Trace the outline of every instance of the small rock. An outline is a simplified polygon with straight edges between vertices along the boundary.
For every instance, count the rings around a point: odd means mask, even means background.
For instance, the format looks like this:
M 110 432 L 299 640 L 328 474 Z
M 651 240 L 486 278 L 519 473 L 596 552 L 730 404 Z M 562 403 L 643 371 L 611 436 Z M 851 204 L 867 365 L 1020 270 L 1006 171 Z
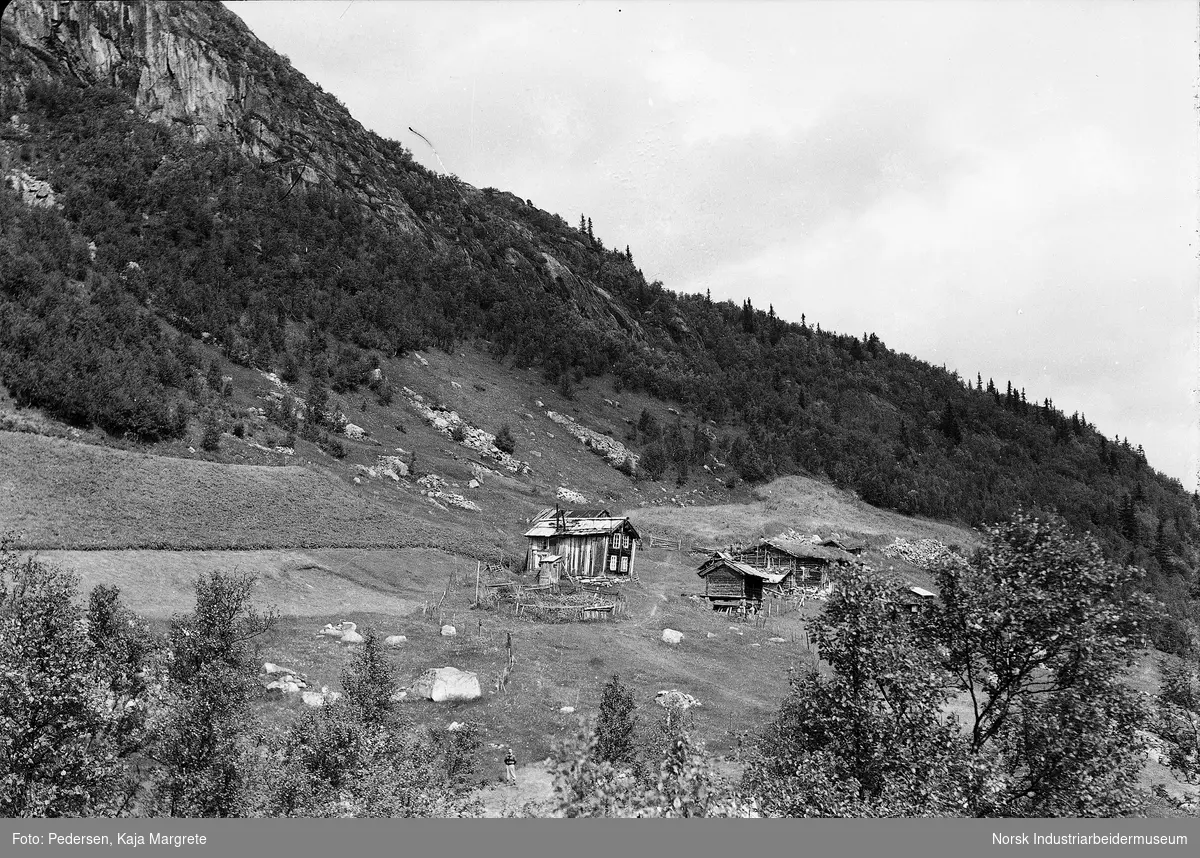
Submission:
M 684 639 L 684 635 L 679 631 L 667 628 L 669 629 L 663 629 L 661 638 L 663 642 L 674 645 L 679 643 Z
M 468 487 L 472 489 L 476 489 L 480 487 L 480 483 L 477 479 L 473 479 L 468 483 Z
M 575 707 L 571 706 L 564 706 L 559 708 L 559 712 L 565 714 L 571 714 L 575 712 Z
M 385 646 L 391 646 L 393 647 L 398 646 L 406 642 L 407 640 L 406 636 L 402 635 L 392 635 L 385 638 L 384 642 Z
M 455 626 L 447 624 L 442 626 L 440 634 L 445 637 L 456 636 L 457 632 Z

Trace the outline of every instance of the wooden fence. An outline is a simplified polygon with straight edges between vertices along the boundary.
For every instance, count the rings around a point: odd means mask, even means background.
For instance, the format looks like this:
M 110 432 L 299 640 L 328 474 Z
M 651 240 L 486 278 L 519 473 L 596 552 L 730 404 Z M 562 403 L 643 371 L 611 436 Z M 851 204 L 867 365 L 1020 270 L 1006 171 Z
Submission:
M 656 534 L 649 534 L 647 537 L 647 543 L 649 548 L 662 548 L 670 550 L 681 550 L 683 542 L 682 538 L 672 538 Z

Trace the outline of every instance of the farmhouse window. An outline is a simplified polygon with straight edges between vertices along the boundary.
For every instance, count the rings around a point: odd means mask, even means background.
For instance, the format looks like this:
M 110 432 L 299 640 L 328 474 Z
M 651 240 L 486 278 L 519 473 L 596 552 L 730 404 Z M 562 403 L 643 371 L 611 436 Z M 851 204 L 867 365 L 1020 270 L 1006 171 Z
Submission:
M 619 549 L 621 546 L 621 533 L 614 533 L 612 539 L 612 546 Z
M 615 554 L 609 557 L 609 567 L 610 571 L 617 571 L 617 562 L 618 558 Z
M 621 567 L 620 571 L 623 573 L 629 573 L 629 557 L 621 557 Z

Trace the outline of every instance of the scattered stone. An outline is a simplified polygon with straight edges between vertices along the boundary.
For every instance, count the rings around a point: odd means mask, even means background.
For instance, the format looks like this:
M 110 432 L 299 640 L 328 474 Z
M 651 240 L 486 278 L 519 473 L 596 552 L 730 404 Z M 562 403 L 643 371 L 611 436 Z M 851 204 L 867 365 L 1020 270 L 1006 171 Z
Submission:
M 364 440 L 367 434 L 363 428 L 353 423 L 347 423 L 343 428 L 343 434 L 348 438 L 352 440 Z
M 707 638 L 714 638 L 718 636 L 715 633 L 709 632 L 705 634 Z
M 559 710 L 560 713 L 567 714 L 571 714 L 575 712 L 575 707 L 571 706 L 562 706 Z
M 478 489 L 480 486 L 480 482 L 476 479 L 471 479 L 468 484 L 469 489 Z
M 584 504 L 588 503 L 588 499 L 580 493 L 566 487 L 559 486 L 556 493 L 556 498 L 575 504 Z
M 406 699 L 408 694 L 407 690 L 401 690 L 393 693 L 389 698 L 391 702 L 400 702 Z
M 661 638 L 663 642 L 674 645 L 679 643 L 684 639 L 684 635 L 679 631 L 667 628 L 669 629 L 663 629 Z
M 595 453 L 603 457 L 614 467 L 622 467 L 628 460 L 636 470 L 639 457 L 612 437 L 592 430 L 580 424 L 571 417 L 552 411 L 547 411 L 546 415 L 555 422 L 563 426 L 569 433 Z
M 457 632 L 455 626 L 447 624 L 442 626 L 440 632 L 441 636 L 446 637 L 456 636 Z
M 414 352 L 415 357 L 420 366 L 427 367 L 429 366 L 429 362 L 422 356 L 418 353 Z
M 330 692 L 327 687 L 323 686 L 320 692 L 306 691 L 302 693 L 302 700 L 306 705 L 314 707 L 319 707 L 335 701 L 342 696 L 340 692 Z
M 353 644 L 362 643 L 364 639 L 362 635 L 356 631 L 356 624 L 351 622 L 344 622 L 342 625 L 343 632 L 339 641 L 344 644 Z
M 456 389 L 461 389 L 462 385 L 457 382 L 453 381 L 451 381 L 451 386 Z
M 341 625 L 326 624 L 317 634 L 324 636 L 335 637 L 340 639 L 344 630 Z
M 261 672 L 268 675 L 283 674 L 293 674 L 296 672 L 291 669 L 269 662 L 265 662 Z
M 405 386 L 402 390 L 411 407 L 436 429 L 444 435 L 453 435 L 458 429 L 463 437 L 459 443 L 497 462 L 510 472 L 527 474 L 531 472 L 528 464 L 496 448 L 494 435 L 471 425 L 455 412 L 442 407 L 434 408 L 429 406 L 420 395 Z
M 385 646 L 394 647 L 398 646 L 406 642 L 407 640 L 406 636 L 402 635 L 390 635 L 385 638 L 384 642 Z
M 476 673 L 463 671 L 453 667 L 430 668 L 416 681 L 410 690 L 414 694 L 436 702 L 443 702 L 453 700 L 471 700 L 481 698 L 481 690 Z
M 467 729 L 467 725 L 463 723 L 455 721 L 453 721 L 447 726 L 447 731 L 452 732 L 458 732 Z
M 769 638 L 769 642 L 776 643 L 785 643 L 788 641 L 784 638 L 780 637 L 773 637 Z
M 362 482 L 361 478 L 357 477 L 353 477 L 353 481 L 356 485 L 360 485 Z

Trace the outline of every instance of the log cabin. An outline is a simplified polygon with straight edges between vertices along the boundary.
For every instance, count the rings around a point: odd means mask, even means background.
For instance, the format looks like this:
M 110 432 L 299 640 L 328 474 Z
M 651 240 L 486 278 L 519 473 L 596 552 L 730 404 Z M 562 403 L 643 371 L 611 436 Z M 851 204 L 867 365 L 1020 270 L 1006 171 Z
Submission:
M 791 580 L 783 582 L 785 589 L 791 586 L 821 584 L 827 583 L 826 572 L 832 564 L 840 562 L 849 563 L 855 561 L 854 555 L 844 549 L 815 544 L 805 541 L 777 537 L 763 540 L 750 549 L 730 549 L 731 558 L 755 568 L 773 572 L 788 572 L 793 576 Z
M 606 509 L 562 509 L 557 507 L 545 510 L 536 517 L 525 534 L 528 542 L 524 570 L 537 573 L 537 583 L 556 583 L 562 575 L 585 579 L 613 576 L 633 576 L 637 546 L 640 536 L 627 517 L 612 516 Z
M 719 551 L 713 553 L 696 572 L 705 582 L 705 594 L 715 610 L 726 609 L 744 609 L 757 607 L 761 604 L 765 586 L 788 588 L 794 574 L 786 569 L 766 570 L 734 559 L 729 553 Z

